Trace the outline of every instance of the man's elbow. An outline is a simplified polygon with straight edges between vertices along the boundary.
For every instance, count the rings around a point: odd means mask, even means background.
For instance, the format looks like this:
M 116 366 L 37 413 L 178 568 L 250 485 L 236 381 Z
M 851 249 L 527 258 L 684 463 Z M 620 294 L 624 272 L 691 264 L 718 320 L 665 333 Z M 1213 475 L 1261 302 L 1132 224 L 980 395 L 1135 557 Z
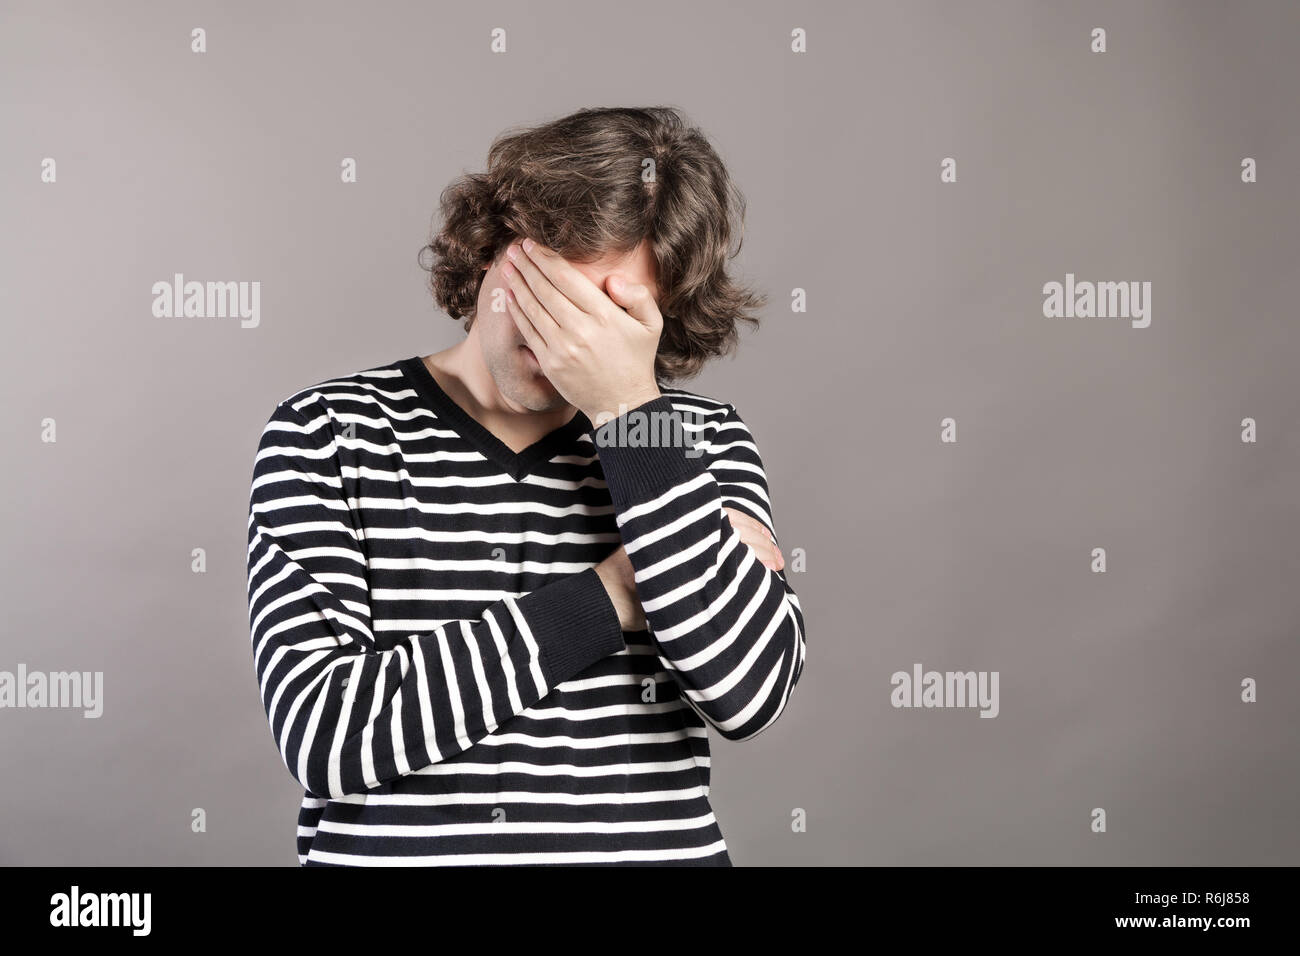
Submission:
M 802 672 L 803 656 L 802 630 L 796 630 L 790 639 L 791 645 L 768 684 L 760 703 L 756 706 L 752 703 L 747 709 L 749 713 L 742 713 L 727 720 L 713 720 L 713 726 L 724 739 L 737 742 L 753 739 L 775 723 L 785 711 Z
M 740 724 L 719 722 L 714 722 L 714 727 L 723 738 L 729 741 L 740 742 L 750 740 L 758 736 L 774 724 L 780 715 L 785 712 L 788 696 L 783 700 L 775 701 L 772 705 L 765 707 L 756 715 Z
M 336 799 L 343 796 L 341 782 L 339 788 L 331 787 L 330 782 L 331 777 L 327 754 L 314 752 L 308 754 L 305 762 L 299 763 L 296 755 L 285 755 L 285 764 L 290 773 L 307 794 L 314 797 L 328 799 Z

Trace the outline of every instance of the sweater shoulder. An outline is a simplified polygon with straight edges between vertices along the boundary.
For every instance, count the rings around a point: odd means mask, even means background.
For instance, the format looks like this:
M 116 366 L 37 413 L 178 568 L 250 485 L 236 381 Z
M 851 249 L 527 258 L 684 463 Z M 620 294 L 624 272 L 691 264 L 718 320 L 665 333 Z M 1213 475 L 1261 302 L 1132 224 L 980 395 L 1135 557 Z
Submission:
M 399 360 L 390 362 L 322 379 L 292 391 L 277 402 L 277 407 L 286 406 L 309 419 L 316 412 L 354 412 L 366 406 L 374 406 L 408 387 Z
M 748 427 L 733 404 L 722 399 L 679 388 L 660 388 L 661 394 L 669 400 L 675 410 L 681 414 L 687 429 L 693 432 L 695 439 L 711 443 L 741 439 L 748 440 L 750 436 Z
M 680 388 L 661 388 L 659 393 L 669 400 L 675 409 L 684 415 L 704 418 L 720 422 L 728 417 L 737 417 L 736 410 L 732 404 L 720 399 Z

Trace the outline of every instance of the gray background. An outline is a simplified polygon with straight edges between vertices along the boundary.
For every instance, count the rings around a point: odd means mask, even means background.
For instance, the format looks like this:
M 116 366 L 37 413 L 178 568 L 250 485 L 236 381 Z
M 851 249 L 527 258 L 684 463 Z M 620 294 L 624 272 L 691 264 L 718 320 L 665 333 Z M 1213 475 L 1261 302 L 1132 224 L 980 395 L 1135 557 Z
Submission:
M 1300 3 L 913 3 L 691 3 L 346 4 L 11 3 L 0 5 L 0 171 L 5 535 L 0 669 L 104 671 L 105 715 L 90 721 L 74 711 L 0 710 L 0 861 L 12 864 L 292 864 L 299 789 L 278 759 L 252 674 L 245 585 L 247 495 L 258 434 L 276 401 L 315 381 L 452 344 L 460 327 L 434 309 L 417 262 L 442 188 L 460 171 L 480 169 L 495 134 L 591 105 L 677 105 L 709 134 L 750 203 L 739 272 L 773 296 L 763 329 L 687 387 L 735 402 L 764 452 L 782 544 L 807 550 L 807 572 L 793 576 L 809 625 L 806 671 L 783 718 L 752 742 L 714 740 L 714 804 L 736 864 L 1293 864 L 1299 861 L 1297 495 L 1300 336 L 1295 309 L 1300 149 Z M 1001 714 L 892 708 L 889 676 L 916 663 L 940 670 L 998 670 Z M 153 318 L 151 285 L 177 271 L 192 279 L 262 282 L 262 321 Z M 1152 322 L 1044 318 L 1042 285 L 1077 278 L 1152 282 Z M 489 54 L 489 30 L 507 28 L 509 53 Z M 359 183 L 339 183 L 339 161 L 358 159 Z M 208 53 L 188 52 L 192 27 L 208 29 Z M 58 160 L 58 185 L 38 181 L 45 156 Z M 1241 678 L 1259 680 L 1259 702 L 1240 702 Z M 956 418 L 959 442 L 940 444 L 939 422 Z M 1244 156 L 1258 160 L 1260 182 L 1239 181 Z M 792 28 L 808 30 L 808 53 L 789 52 Z M 1259 443 L 1240 442 L 1242 418 L 1258 420 Z M 1089 52 L 1095 26 L 1107 28 L 1109 53 Z M 1107 809 L 1108 833 L 1090 832 L 1091 808 Z M 939 183 L 940 161 L 957 159 L 958 182 Z M 57 419 L 58 444 L 38 440 L 44 417 Z M 1107 548 L 1109 571 L 1090 572 L 1092 548 Z M 207 833 L 190 833 L 193 807 L 207 810 Z M 793 808 L 807 810 L 807 833 L 790 832 Z M 194 547 L 207 549 L 207 573 L 191 573 Z M 809 311 L 791 313 L 794 288 L 807 290 Z

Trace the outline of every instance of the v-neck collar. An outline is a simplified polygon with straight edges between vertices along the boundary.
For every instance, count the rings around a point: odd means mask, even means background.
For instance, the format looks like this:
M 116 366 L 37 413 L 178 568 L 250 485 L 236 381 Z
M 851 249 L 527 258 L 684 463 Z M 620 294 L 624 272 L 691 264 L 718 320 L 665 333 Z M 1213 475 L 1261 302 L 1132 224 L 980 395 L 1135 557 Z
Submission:
M 591 430 L 592 425 L 583 412 L 577 411 L 569 421 L 553 430 L 519 452 L 514 451 L 462 408 L 442 389 L 420 356 L 416 355 L 396 362 L 407 379 L 439 418 L 451 425 L 464 440 L 517 481 L 526 476 L 537 465 L 572 447 L 578 436 Z

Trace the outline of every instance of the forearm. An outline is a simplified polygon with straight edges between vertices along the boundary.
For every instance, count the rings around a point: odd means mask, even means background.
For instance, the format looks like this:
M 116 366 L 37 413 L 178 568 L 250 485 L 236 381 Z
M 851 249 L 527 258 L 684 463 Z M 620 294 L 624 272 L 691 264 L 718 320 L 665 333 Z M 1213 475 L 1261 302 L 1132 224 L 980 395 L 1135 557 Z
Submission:
M 641 605 L 662 657 L 693 704 L 727 737 L 743 739 L 761 731 L 779 716 L 801 672 L 804 653 L 803 620 L 797 597 L 781 573 L 765 567 L 739 536 L 723 509 L 723 492 L 702 456 L 692 457 L 685 448 L 643 445 L 601 445 L 600 456 Z M 665 397 L 632 410 L 643 415 L 676 414 Z M 760 465 L 749 464 L 758 487 L 766 487 Z
M 279 631 L 280 616 L 265 617 L 256 631 L 255 665 L 267 718 L 286 766 L 308 792 L 332 798 L 371 789 L 459 754 L 535 703 L 559 683 L 624 646 L 614 607 L 593 572 L 582 572 L 523 596 L 494 603 L 478 620 L 451 622 L 431 631 L 405 636 L 390 650 L 377 651 L 370 642 L 341 642 L 322 633 L 331 626 L 324 617 Z

